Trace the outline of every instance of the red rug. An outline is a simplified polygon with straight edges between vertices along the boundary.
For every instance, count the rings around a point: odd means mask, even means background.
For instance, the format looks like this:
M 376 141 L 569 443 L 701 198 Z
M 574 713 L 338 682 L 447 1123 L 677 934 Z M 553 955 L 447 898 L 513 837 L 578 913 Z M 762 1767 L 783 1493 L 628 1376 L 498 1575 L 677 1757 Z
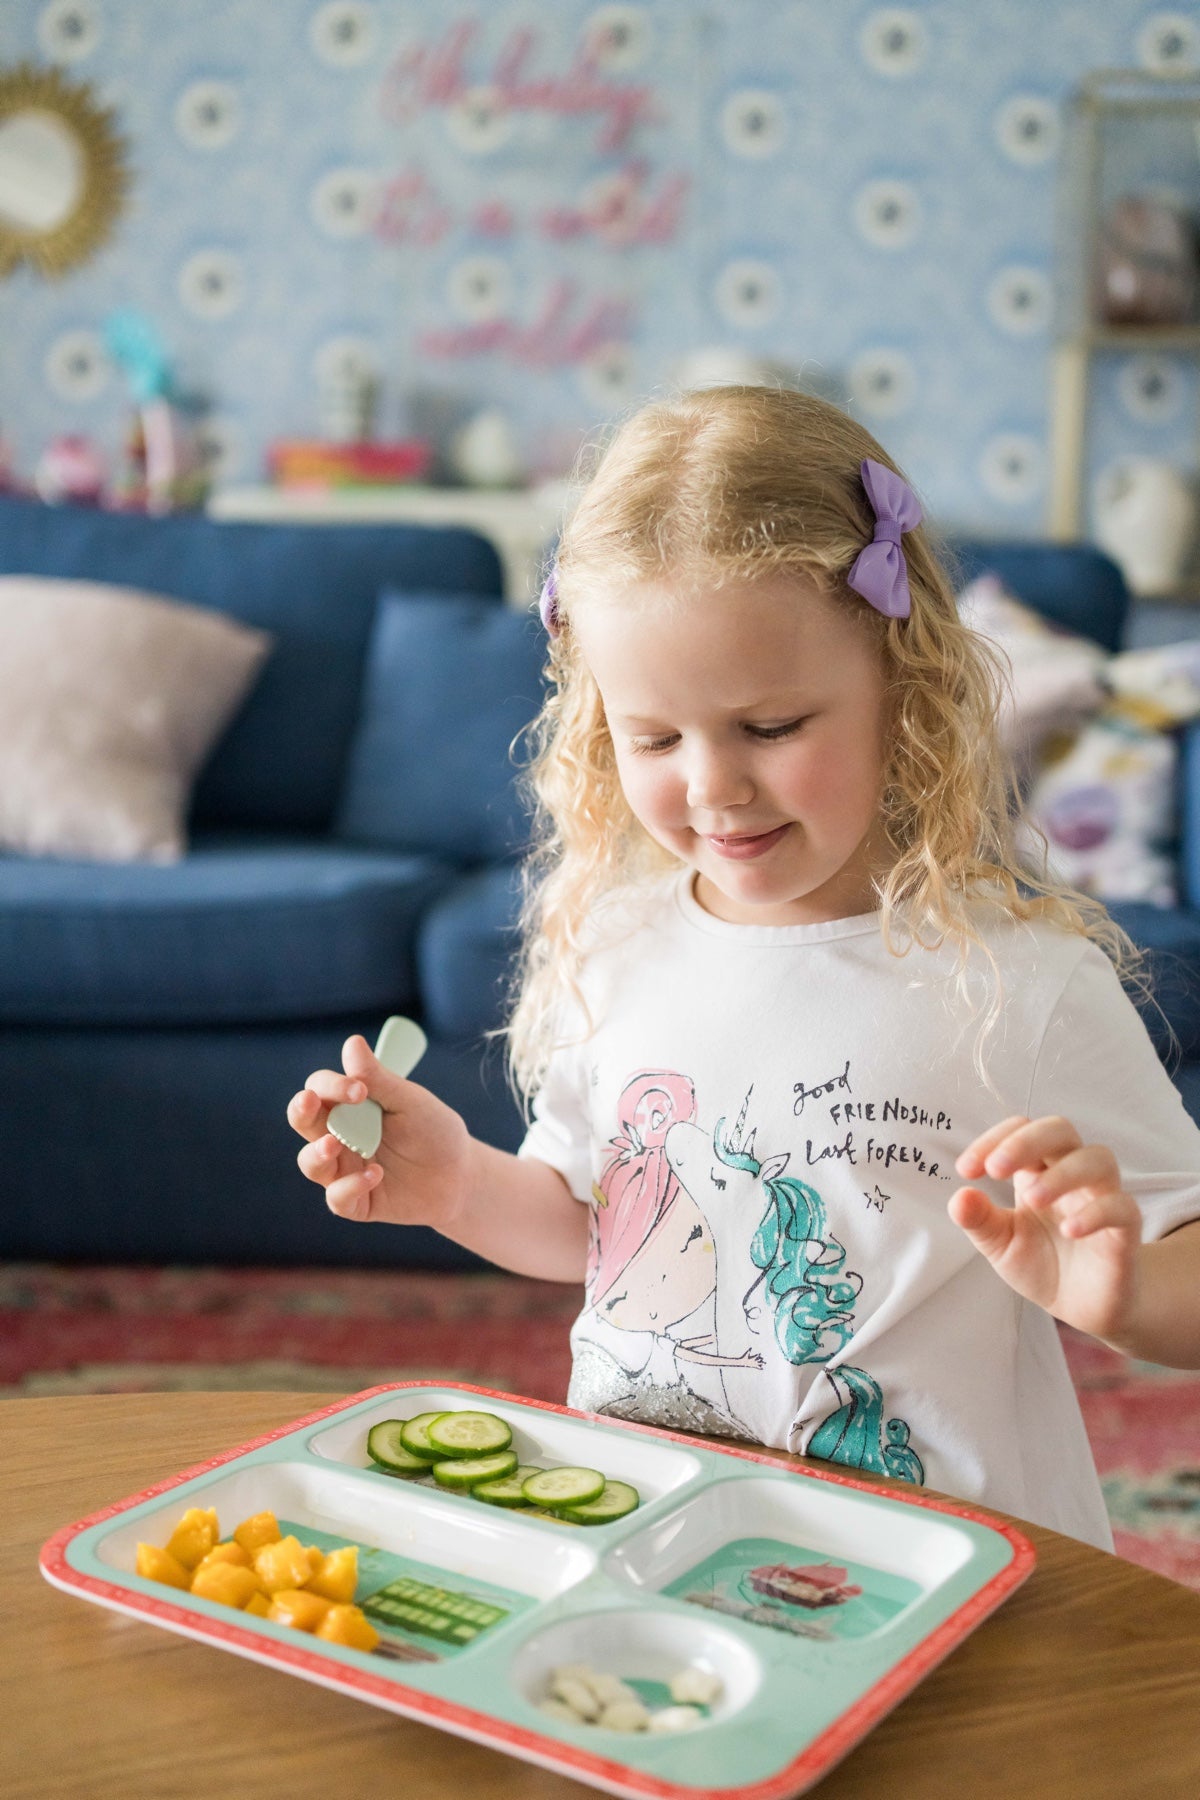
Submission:
M 6 1396 L 222 1389 L 350 1392 L 385 1381 L 428 1378 L 465 1380 L 556 1402 L 564 1401 L 570 1366 L 568 1329 L 580 1305 L 582 1289 L 491 1273 L 466 1274 L 93 1267 L 0 1264 L 0 1392 Z
M 12 1264 L 0 1267 L 0 1393 L 5 1396 L 226 1389 L 350 1392 L 387 1380 L 458 1379 L 555 1402 L 565 1399 L 570 1361 L 567 1331 L 580 1303 L 580 1289 L 499 1274 L 149 1269 Z M 1119 1554 L 1200 1590 L 1200 1374 L 1133 1362 L 1066 1329 L 1064 1344 L 1102 1482 Z

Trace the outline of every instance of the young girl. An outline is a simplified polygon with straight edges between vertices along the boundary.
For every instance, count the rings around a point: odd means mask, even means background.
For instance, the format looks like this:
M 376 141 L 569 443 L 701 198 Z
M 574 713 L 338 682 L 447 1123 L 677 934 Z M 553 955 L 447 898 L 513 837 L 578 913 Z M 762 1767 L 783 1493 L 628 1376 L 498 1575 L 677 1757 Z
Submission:
M 537 727 L 538 848 L 531 863 L 525 955 L 510 1036 L 513 1070 L 532 1103 L 532 1125 L 517 1157 L 483 1146 L 435 1096 L 379 1067 L 361 1036 L 344 1046 L 344 1072 L 318 1071 L 289 1106 L 303 1169 L 342 1217 L 428 1224 L 506 1268 L 561 1281 L 586 1280 L 586 1304 L 574 1327 L 570 1404 L 594 1412 L 745 1438 L 934 1486 L 1111 1547 L 1101 1495 L 1055 1327 L 1058 1318 L 1139 1358 L 1200 1366 L 1200 1140 L 1118 979 L 1136 954 L 1100 908 L 1023 866 L 1014 847 L 1010 785 L 996 739 L 997 675 L 986 645 L 961 624 L 911 490 L 867 432 L 821 400 L 786 390 L 723 387 L 643 409 L 616 435 L 565 530 L 543 602 L 554 687 Z M 365 1165 L 325 1131 L 329 1107 L 370 1094 L 386 1112 L 379 1157 Z

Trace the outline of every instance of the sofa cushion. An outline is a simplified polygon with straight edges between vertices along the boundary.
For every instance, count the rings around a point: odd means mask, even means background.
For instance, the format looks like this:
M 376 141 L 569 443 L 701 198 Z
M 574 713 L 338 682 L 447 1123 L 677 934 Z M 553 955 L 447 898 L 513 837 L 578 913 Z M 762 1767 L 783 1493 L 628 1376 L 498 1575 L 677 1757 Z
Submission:
M 48 577 L 0 575 L 0 828 L 0 846 L 25 853 L 113 861 L 177 861 L 184 851 L 184 819 L 195 774 L 242 701 L 269 651 L 270 638 L 215 611 L 108 584 Z
M 419 984 L 429 1030 L 442 1037 L 478 1039 L 505 1021 L 507 991 L 519 943 L 517 928 L 521 895 L 520 869 L 515 864 L 498 864 L 463 875 L 430 905 L 418 926 L 415 951 Z
M 450 869 L 434 859 L 337 845 L 326 841 L 211 833 L 197 838 L 189 855 L 178 865 L 101 865 L 0 856 L 0 1019 L 27 1024 L 184 1025 L 312 1019 L 339 1013 L 403 1010 L 416 1004 L 413 944 L 419 914 L 450 880 Z
M 498 557 L 492 544 L 471 531 L 399 525 L 345 525 L 223 522 L 187 512 L 158 518 L 0 497 L 0 572 L 44 574 L 115 582 L 209 606 L 273 634 L 275 648 L 254 692 L 198 781 L 194 805 L 197 824 L 308 831 L 327 829 L 341 785 L 345 756 L 357 718 L 364 653 L 378 593 L 387 586 L 488 595 L 499 608 L 503 581 Z
M 960 587 L 983 574 L 992 573 L 1019 599 L 1059 625 L 1090 638 L 1112 652 L 1121 646 L 1130 597 L 1121 569 L 1106 554 L 1087 544 L 963 539 L 947 544 L 955 586 Z
M 493 860 L 518 853 L 528 838 L 528 821 L 517 790 L 511 743 L 538 712 L 542 696 L 541 670 L 546 660 L 545 633 L 535 613 L 495 607 L 474 599 L 389 594 L 382 596 L 370 643 L 361 721 L 349 758 L 346 783 L 333 828 L 350 840 L 430 851 L 467 863 Z
M 1160 1052 L 1168 1054 L 1177 1049 L 1186 1060 L 1200 1057 L 1200 915 L 1181 909 L 1162 909 L 1148 903 L 1111 903 L 1108 908 L 1112 916 L 1148 954 L 1153 1002 L 1141 1008 L 1144 1021 Z M 1171 1046 L 1168 1024 L 1177 1042 Z

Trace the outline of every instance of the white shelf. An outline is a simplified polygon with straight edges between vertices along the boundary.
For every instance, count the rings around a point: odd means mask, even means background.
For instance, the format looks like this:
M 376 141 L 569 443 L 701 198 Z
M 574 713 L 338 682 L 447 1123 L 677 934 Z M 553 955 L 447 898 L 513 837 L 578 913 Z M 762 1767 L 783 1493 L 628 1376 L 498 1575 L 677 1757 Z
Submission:
M 491 490 L 410 485 L 375 488 L 301 490 L 269 486 L 231 486 L 213 492 L 206 509 L 211 517 L 225 521 L 342 524 L 410 523 L 471 528 L 494 543 L 503 565 L 505 597 L 512 606 L 524 606 L 537 594 L 547 545 L 556 537 L 571 492 L 566 483 L 552 483 L 530 490 Z
M 1115 121 L 1127 129 L 1151 118 L 1174 116 L 1200 133 L 1200 79 L 1191 73 L 1160 76 L 1146 71 L 1105 69 L 1086 77 L 1073 99 L 1067 140 L 1062 158 L 1060 240 L 1068 242 L 1060 278 L 1061 293 L 1074 296 L 1061 307 L 1066 315 L 1051 357 L 1050 436 L 1051 487 L 1048 524 L 1051 538 L 1073 542 L 1084 531 L 1087 432 L 1095 358 L 1112 354 L 1155 353 L 1200 359 L 1200 322 L 1155 327 L 1132 324 L 1107 324 L 1090 316 L 1095 254 L 1106 204 L 1103 163 L 1106 152 L 1105 127 Z

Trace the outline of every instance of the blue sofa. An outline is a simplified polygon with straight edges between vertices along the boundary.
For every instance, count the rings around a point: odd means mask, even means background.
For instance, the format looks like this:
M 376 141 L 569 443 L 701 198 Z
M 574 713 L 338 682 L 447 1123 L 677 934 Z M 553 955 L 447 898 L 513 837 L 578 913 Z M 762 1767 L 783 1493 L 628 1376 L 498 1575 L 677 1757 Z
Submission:
M 418 1016 L 430 1039 L 418 1078 L 462 1112 L 475 1134 L 512 1149 L 523 1130 L 494 1039 L 512 949 L 524 821 L 514 792 L 509 742 L 537 707 L 544 649 L 536 619 L 504 607 L 495 552 L 472 533 L 434 529 L 231 524 L 186 514 L 155 520 L 0 498 L 0 571 L 113 581 L 215 607 L 274 633 L 275 645 L 258 682 L 202 772 L 194 794 L 188 856 L 178 866 L 112 866 L 0 856 L 0 1256 L 13 1258 L 284 1265 L 472 1266 L 471 1256 L 424 1229 L 369 1231 L 334 1219 L 294 1165 L 298 1144 L 283 1118 L 287 1099 L 314 1066 L 335 1065 L 350 1030 L 373 1035 L 390 1010 Z M 963 576 L 992 567 L 1034 606 L 1115 649 L 1129 600 L 1116 567 L 1091 549 L 1024 545 L 957 545 Z M 1125 908 L 1123 922 L 1161 956 L 1164 1004 L 1184 1048 L 1179 1080 L 1191 1108 L 1200 1108 L 1200 1017 L 1189 978 L 1200 966 L 1200 914 Z M 1200 762 L 1189 744 L 1184 801 L 1188 846 L 1200 845 Z
M 392 1010 L 420 1017 L 430 1039 L 419 1077 L 491 1141 L 515 1148 L 523 1127 L 506 1081 L 501 1047 L 483 1038 L 500 1015 L 525 822 L 514 796 L 509 742 L 538 706 L 544 647 L 539 624 L 504 607 L 499 560 L 487 541 L 461 529 L 219 523 L 196 514 L 150 519 L 0 497 L 0 572 L 111 581 L 215 608 L 274 634 L 274 645 L 257 683 L 199 777 L 189 822 L 190 854 L 177 866 L 94 864 L 0 855 L 0 1257 L 184 1263 L 470 1266 L 471 1258 L 428 1230 L 366 1231 L 334 1218 L 294 1165 L 299 1143 L 283 1118 L 287 1100 L 313 1068 L 340 1064 L 340 1045 L 351 1030 L 372 1037 Z

